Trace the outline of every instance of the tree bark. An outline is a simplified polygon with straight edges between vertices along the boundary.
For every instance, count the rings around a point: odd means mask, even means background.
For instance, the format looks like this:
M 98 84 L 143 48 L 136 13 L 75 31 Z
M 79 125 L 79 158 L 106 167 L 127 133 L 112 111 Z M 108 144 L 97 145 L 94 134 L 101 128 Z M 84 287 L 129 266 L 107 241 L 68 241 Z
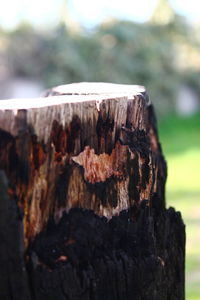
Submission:
M 0 180 L 0 234 L 1 242 L 0 299 L 38 300 L 49 299 L 67 300 L 128 299 L 184 300 L 185 229 L 180 214 L 172 208 L 166 209 L 165 198 L 166 165 L 158 138 L 155 116 L 152 105 L 144 88 L 139 86 L 134 86 L 94 83 L 83 83 L 57 87 L 45 93 L 47 97 L 30 100 L 6 100 L 0 102 Z

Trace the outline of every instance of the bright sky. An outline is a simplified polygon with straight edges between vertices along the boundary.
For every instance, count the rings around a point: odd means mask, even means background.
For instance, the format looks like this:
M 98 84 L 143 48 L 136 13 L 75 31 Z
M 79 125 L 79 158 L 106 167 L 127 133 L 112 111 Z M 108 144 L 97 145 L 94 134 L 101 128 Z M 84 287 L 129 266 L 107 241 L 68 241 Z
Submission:
M 118 17 L 119 18 L 142 22 L 147 21 L 156 5 L 157 0 L 101 0 L 68 0 L 68 4 L 70 9 L 70 14 L 73 19 L 82 25 L 89 28 L 95 26 L 104 19 L 110 16 Z M 59 20 L 61 12 L 61 4 L 65 1 L 63 0 L 0 0 L 0 26 L 8 28 L 13 28 L 21 21 L 26 20 L 35 25 L 55 25 Z M 185 16 L 192 21 L 200 21 L 200 0 L 169 0 L 170 4 L 175 8 L 177 12 Z

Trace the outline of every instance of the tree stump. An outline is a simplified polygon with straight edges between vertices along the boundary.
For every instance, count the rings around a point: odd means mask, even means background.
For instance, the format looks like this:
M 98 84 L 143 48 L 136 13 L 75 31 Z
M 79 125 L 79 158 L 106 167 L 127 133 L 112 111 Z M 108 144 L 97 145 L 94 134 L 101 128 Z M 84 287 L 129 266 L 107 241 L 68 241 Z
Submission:
M 30 100 L 0 100 L 0 267 L 0 299 L 33 300 L 115 300 L 184 299 L 185 230 L 180 213 L 171 208 L 166 209 L 165 198 L 166 165 L 158 138 L 153 107 L 144 88 L 140 86 L 135 86 L 95 83 L 81 83 L 57 87 L 45 93 L 46 97 Z

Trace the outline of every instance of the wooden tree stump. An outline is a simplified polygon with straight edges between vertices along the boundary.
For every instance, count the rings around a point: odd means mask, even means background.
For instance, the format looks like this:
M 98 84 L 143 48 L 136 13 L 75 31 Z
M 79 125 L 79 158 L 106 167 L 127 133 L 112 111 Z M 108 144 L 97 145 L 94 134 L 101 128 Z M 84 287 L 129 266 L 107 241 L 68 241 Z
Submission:
M 158 139 L 155 117 L 152 105 L 144 88 L 139 86 L 92 83 L 81 83 L 57 87 L 45 93 L 48 97 L 29 100 L 0 100 L 0 263 L 0 299 L 33 300 L 127 300 L 131 299 L 178 300 L 184 299 L 185 230 L 180 213 L 171 208 L 165 209 L 165 198 L 166 166 Z

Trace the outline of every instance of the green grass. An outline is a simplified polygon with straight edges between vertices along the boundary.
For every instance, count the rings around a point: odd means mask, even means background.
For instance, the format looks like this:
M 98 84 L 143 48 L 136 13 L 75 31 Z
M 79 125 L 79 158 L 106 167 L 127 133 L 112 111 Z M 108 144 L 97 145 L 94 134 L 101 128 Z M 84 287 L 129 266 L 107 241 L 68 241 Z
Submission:
M 188 117 L 182 118 L 176 116 L 172 116 L 165 119 L 159 122 L 159 131 L 164 150 L 167 155 L 171 154 L 173 155 L 178 153 L 176 152 L 182 152 L 192 148 L 200 148 L 200 113 L 192 117 Z
M 186 300 L 200 300 L 200 113 L 190 118 L 183 118 L 172 116 L 159 123 L 159 131 L 160 139 L 165 156 L 167 160 L 168 168 L 167 193 L 167 205 L 175 207 L 177 210 L 181 211 L 186 227 L 186 234 L 187 238 L 186 247 Z

